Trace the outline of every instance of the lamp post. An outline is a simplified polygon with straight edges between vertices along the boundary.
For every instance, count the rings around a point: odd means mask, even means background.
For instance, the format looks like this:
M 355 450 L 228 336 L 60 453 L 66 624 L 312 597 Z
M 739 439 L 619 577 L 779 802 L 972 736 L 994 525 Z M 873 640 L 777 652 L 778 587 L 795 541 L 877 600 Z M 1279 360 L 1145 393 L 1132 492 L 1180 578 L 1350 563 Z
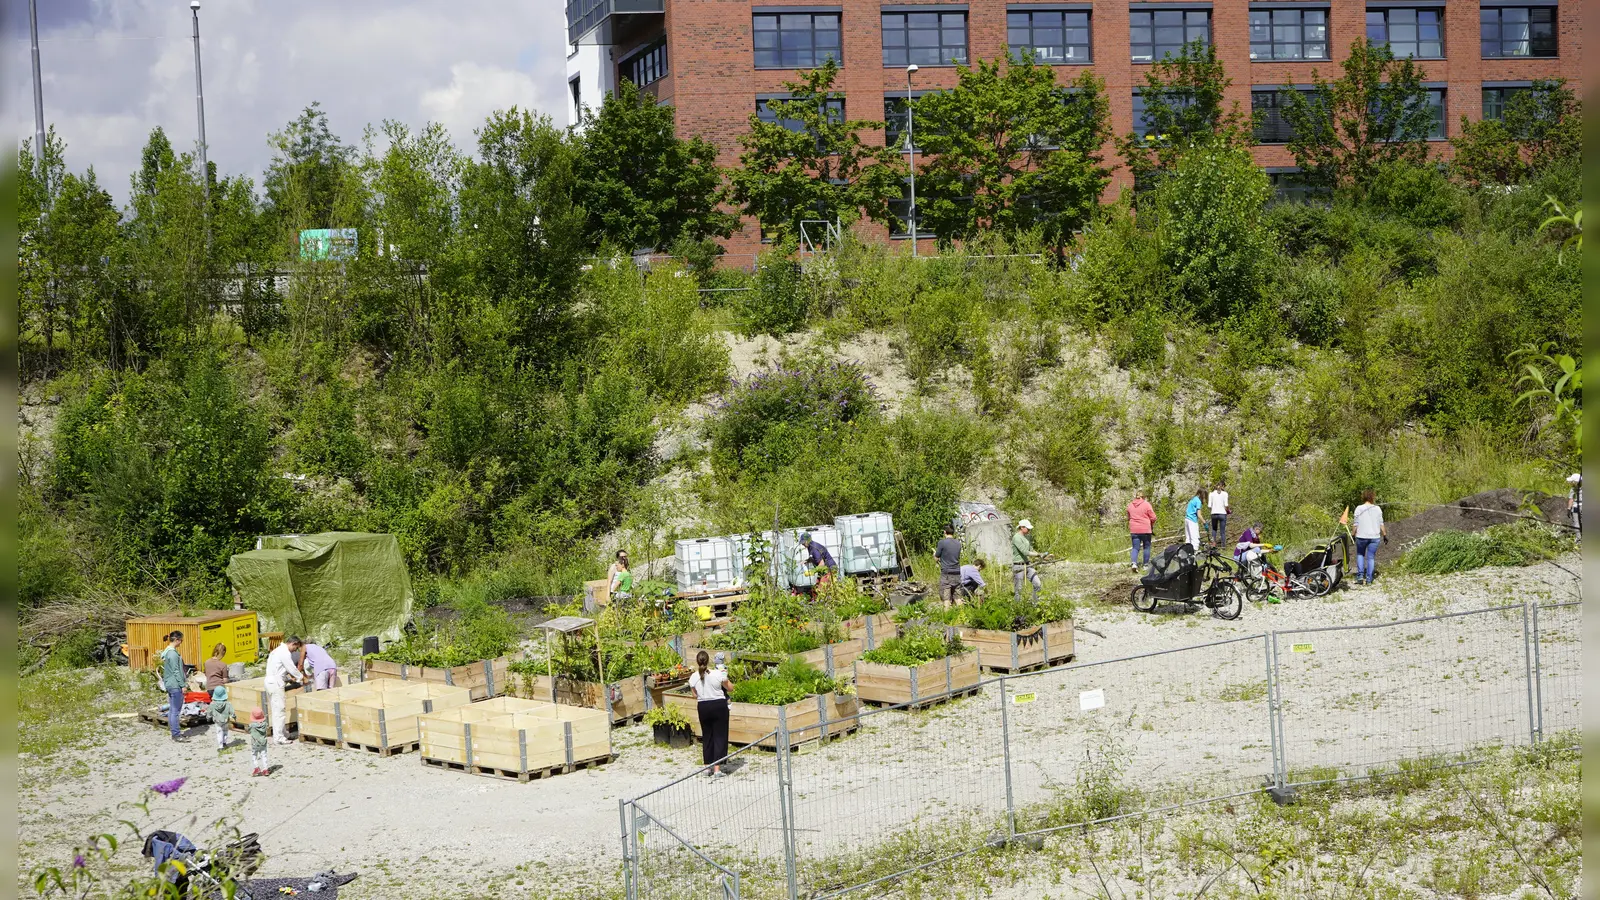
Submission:
M 47 169 L 45 163 L 46 140 L 43 108 L 39 40 L 38 36 L 36 0 L 30 0 L 29 7 L 30 19 L 34 109 L 36 124 L 35 147 L 35 161 L 36 173 L 42 185 L 47 177 Z
M 210 245 L 209 217 L 210 213 L 209 190 L 209 171 L 207 159 L 200 46 L 200 29 L 198 19 L 200 0 L 191 0 L 189 5 L 192 12 L 198 130 L 200 171 L 205 206 L 204 217 L 207 245 Z
M 906 67 L 907 81 L 907 137 L 906 141 L 909 160 L 910 190 L 910 207 L 908 213 L 911 234 L 913 258 L 918 255 L 917 239 L 915 169 L 915 152 L 912 105 L 912 84 L 911 77 L 918 69 L 917 65 L 911 64 Z

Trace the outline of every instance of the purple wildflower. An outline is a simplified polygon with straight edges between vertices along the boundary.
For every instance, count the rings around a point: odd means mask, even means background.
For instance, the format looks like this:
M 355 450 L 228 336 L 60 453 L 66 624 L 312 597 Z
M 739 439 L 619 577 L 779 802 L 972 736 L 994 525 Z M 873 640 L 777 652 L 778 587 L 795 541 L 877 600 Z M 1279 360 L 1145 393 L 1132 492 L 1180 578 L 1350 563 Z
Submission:
M 177 792 L 186 783 L 187 777 L 180 777 L 170 780 L 156 783 L 151 786 L 151 790 L 164 796 L 169 796 Z
M 86 863 L 85 859 L 81 853 L 74 855 L 72 864 L 73 868 L 82 869 L 86 867 Z

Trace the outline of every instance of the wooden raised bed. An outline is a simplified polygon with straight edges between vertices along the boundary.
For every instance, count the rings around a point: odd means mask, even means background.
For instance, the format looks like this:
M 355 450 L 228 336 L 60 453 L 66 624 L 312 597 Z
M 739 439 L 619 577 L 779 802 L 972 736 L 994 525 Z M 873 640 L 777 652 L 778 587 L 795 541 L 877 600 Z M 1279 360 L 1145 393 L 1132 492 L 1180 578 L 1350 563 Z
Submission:
M 789 654 L 788 658 L 799 659 L 830 676 L 848 669 L 861 654 L 870 648 L 863 639 L 853 638 L 798 653 Z M 711 650 L 706 651 L 713 656 L 718 652 L 724 653 L 727 661 L 737 659 L 760 660 L 773 664 L 783 661 L 784 655 L 738 650 Z M 696 665 L 695 658 L 701 647 L 686 640 L 682 652 L 685 665 L 693 669 Z M 883 639 L 894 636 L 892 631 L 879 633 Z
M 786 720 L 791 746 L 845 735 L 859 728 L 859 703 L 856 697 L 830 693 L 810 696 L 783 707 L 734 702 L 729 702 L 729 751 L 753 744 L 765 749 L 776 749 L 777 742 L 773 733 L 778 729 L 780 718 Z M 698 717 L 697 702 L 693 694 L 685 690 L 667 691 L 664 696 L 668 704 L 679 706 L 688 718 L 692 732 L 697 740 L 703 737 Z
M 926 706 L 974 692 L 982 678 L 979 651 L 975 650 L 930 661 L 917 666 L 895 666 L 857 660 L 854 665 L 854 681 L 859 700 L 890 705 Z
M 1048 623 L 1019 631 L 997 631 L 963 627 L 957 629 L 963 641 L 979 650 L 984 670 L 1011 673 L 1063 663 L 1074 657 L 1073 623 L 1069 620 Z
M 418 717 L 439 710 L 467 705 L 472 701 L 467 688 L 425 682 L 405 683 L 379 681 L 380 686 L 360 684 L 313 693 L 300 699 L 300 739 L 305 742 L 368 750 L 386 756 L 416 748 L 419 743 Z
M 516 697 L 602 711 L 612 725 L 624 725 L 637 721 L 652 704 L 648 683 L 649 675 L 643 675 L 606 684 L 578 681 L 558 676 L 553 679 L 547 675 L 528 676 L 512 674 L 505 687 L 506 692 Z
M 526 658 L 525 652 L 517 651 L 507 655 L 449 668 L 422 667 L 371 659 L 363 659 L 363 680 L 391 679 L 439 684 L 469 689 L 472 700 L 481 700 L 507 693 L 513 677 L 509 671 L 510 663 Z
M 229 702 L 234 706 L 234 716 L 232 724 L 236 730 L 244 730 L 248 728 L 252 711 L 259 707 L 267 715 L 270 728 L 271 712 L 264 685 L 264 676 L 225 684 L 229 693 Z M 307 695 L 301 688 L 291 688 L 285 692 L 285 719 L 286 729 L 297 728 L 299 699 Z
M 897 626 L 889 612 L 883 612 L 844 620 L 841 624 L 845 631 L 848 639 L 857 639 L 862 641 L 867 650 L 875 649 L 882 642 L 896 636 L 898 632 Z
M 421 755 L 425 766 L 515 779 L 522 782 L 603 764 L 611 760 L 610 727 L 601 711 L 513 698 L 500 698 L 486 703 L 502 705 L 492 710 L 482 703 L 420 717 Z

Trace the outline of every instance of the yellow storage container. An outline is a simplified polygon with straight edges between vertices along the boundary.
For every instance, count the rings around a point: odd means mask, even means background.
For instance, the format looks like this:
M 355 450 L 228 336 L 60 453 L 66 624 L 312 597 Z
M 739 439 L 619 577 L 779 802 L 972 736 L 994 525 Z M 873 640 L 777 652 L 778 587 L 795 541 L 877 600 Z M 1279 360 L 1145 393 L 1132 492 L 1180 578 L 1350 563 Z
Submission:
M 159 653 L 167 643 L 167 635 L 175 630 L 183 633 L 184 640 L 179 652 L 185 664 L 198 667 L 209 657 L 216 644 L 221 643 L 226 647 L 224 662 L 255 663 L 259 656 L 259 635 L 257 614 L 251 610 L 207 611 L 197 616 L 182 616 L 176 613 L 131 619 L 126 622 L 127 650 L 132 668 L 156 668 Z

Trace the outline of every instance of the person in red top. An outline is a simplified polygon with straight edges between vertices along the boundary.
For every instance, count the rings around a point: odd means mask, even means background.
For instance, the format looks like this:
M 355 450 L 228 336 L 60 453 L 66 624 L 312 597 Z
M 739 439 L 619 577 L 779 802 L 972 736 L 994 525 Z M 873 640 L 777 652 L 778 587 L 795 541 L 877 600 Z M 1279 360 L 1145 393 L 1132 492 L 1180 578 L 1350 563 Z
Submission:
M 1141 564 L 1140 553 L 1142 545 L 1144 566 L 1149 564 L 1156 516 L 1153 508 L 1146 498 L 1142 490 L 1138 490 L 1135 497 L 1128 505 L 1127 510 L 1131 543 L 1130 556 L 1130 568 L 1134 571 L 1139 571 Z

